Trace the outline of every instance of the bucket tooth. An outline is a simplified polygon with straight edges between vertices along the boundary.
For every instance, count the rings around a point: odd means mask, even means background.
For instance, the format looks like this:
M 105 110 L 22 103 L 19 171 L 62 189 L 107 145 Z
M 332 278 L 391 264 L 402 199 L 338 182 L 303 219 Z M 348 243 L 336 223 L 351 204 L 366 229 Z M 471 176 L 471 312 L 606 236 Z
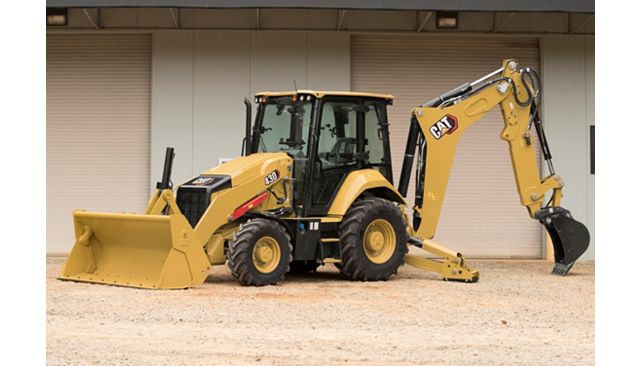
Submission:
M 553 268 L 551 273 L 554 275 L 559 276 L 563 276 L 567 275 L 570 270 L 573 266 L 575 262 L 574 263 L 568 264 L 568 265 L 560 263 L 556 263 Z

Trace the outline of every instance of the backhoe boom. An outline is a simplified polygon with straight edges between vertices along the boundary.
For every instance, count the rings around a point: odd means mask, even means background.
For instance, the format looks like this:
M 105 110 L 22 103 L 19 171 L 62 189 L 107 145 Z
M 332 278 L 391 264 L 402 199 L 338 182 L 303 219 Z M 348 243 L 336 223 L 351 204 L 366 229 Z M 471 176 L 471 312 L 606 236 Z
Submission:
M 554 170 L 543 127 L 538 114 L 539 82 L 537 73 L 529 68 L 519 69 L 516 61 L 509 59 L 504 61 L 501 68 L 472 83 L 466 83 L 412 110 L 411 123 L 398 191 L 406 196 L 411 168 L 414 158 L 414 152 L 418 147 L 418 158 L 416 172 L 416 196 L 413 225 L 414 235 L 422 239 L 432 239 L 435 234 L 455 153 L 461 137 L 468 128 L 496 106 L 500 106 L 504 122 L 500 138 L 508 143 L 513 170 L 521 204 L 527 208 L 529 216 L 538 220 L 545 225 L 553 241 L 556 264 L 553 274 L 565 275 L 577 259 L 588 247 L 589 235 L 585 226 L 573 219 L 568 211 L 560 207 L 564 183 Z M 536 160 L 536 152 L 531 139 L 530 129 L 534 123 L 545 160 L 548 164 L 550 175 L 541 177 Z M 551 199 L 545 204 L 545 194 L 551 192 Z

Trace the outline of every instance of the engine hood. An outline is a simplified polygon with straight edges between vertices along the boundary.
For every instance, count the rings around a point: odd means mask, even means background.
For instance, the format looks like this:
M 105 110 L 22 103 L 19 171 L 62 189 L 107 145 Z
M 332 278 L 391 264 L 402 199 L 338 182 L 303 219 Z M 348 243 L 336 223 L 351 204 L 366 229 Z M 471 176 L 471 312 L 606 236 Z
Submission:
M 292 168 L 293 159 L 285 153 L 256 153 L 248 156 L 240 157 L 219 165 L 202 173 L 202 175 L 226 175 L 231 176 L 232 186 L 236 186 L 241 185 L 249 180 L 261 175 L 265 177 L 276 170 Z M 289 175 L 287 171 L 279 171 L 280 174 Z

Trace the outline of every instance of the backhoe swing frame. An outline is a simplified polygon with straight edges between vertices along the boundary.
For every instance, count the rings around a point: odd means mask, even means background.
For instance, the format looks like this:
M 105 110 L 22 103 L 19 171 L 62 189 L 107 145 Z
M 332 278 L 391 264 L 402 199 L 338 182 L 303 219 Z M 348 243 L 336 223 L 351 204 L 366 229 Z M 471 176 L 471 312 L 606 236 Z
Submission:
M 406 197 L 407 190 L 416 148 L 420 149 L 416 172 L 417 185 L 411 243 L 446 259 L 442 262 L 410 254 L 405 257 L 405 263 L 416 267 L 441 273 L 445 279 L 474 281 L 473 272 L 467 269 L 460 254 L 452 251 L 430 240 L 435 235 L 456 150 L 461 137 L 467 129 L 495 107 L 500 106 L 504 122 L 500 138 L 508 143 L 511 160 L 521 204 L 527 208 L 531 218 L 539 219 L 534 215 L 543 208 L 546 193 L 552 191 L 551 206 L 556 207 L 560 205 L 564 183 L 560 177 L 554 174 L 541 178 L 536 159 L 536 153 L 529 132 L 534 116 L 532 109 L 536 95 L 523 79 L 523 70 L 519 70 L 515 60 L 505 60 L 501 68 L 471 84 L 467 83 L 442 96 L 431 101 L 420 107 L 413 109 L 410 128 L 398 191 Z M 550 162 L 550 155 L 545 154 L 545 159 Z M 473 86 L 483 83 L 474 91 Z M 497 79 L 486 81 L 498 75 Z

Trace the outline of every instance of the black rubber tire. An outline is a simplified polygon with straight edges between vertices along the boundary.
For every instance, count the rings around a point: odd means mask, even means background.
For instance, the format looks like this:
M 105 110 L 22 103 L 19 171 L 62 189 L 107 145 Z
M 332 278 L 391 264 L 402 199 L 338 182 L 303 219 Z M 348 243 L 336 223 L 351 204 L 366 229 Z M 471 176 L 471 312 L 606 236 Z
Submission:
M 227 264 L 234 278 L 244 285 L 259 286 L 272 285 L 282 281 L 289 270 L 289 265 L 292 258 L 291 254 L 293 249 L 289 235 L 284 227 L 278 223 L 272 220 L 257 218 L 240 225 L 238 229 L 234 234 L 233 239 L 229 241 L 227 256 Z M 258 240 L 265 236 L 269 236 L 273 238 L 277 241 L 281 254 L 279 263 L 274 270 L 269 273 L 260 272 L 255 266 L 253 262 L 253 249 Z
M 390 201 L 379 198 L 369 198 L 356 201 L 346 213 L 343 222 L 339 225 L 342 261 L 340 272 L 343 276 L 352 280 L 371 281 L 386 280 L 396 273 L 398 269 L 404 262 L 404 257 L 408 252 L 408 245 L 409 236 L 406 230 L 407 225 L 400 208 Z M 375 219 L 384 219 L 390 223 L 395 233 L 396 239 L 396 246 L 391 256 L 386 262 L 378 264 L 371 261 L 366 255 L 363 240 L 364 233 L 369 224 Z
M 290 263 L 290 268 L 289 273 L 294 274 L 305 274 L 316 271 L 320 264 L 316 263 L 314 259 L 309 261 L 294 261 Z

